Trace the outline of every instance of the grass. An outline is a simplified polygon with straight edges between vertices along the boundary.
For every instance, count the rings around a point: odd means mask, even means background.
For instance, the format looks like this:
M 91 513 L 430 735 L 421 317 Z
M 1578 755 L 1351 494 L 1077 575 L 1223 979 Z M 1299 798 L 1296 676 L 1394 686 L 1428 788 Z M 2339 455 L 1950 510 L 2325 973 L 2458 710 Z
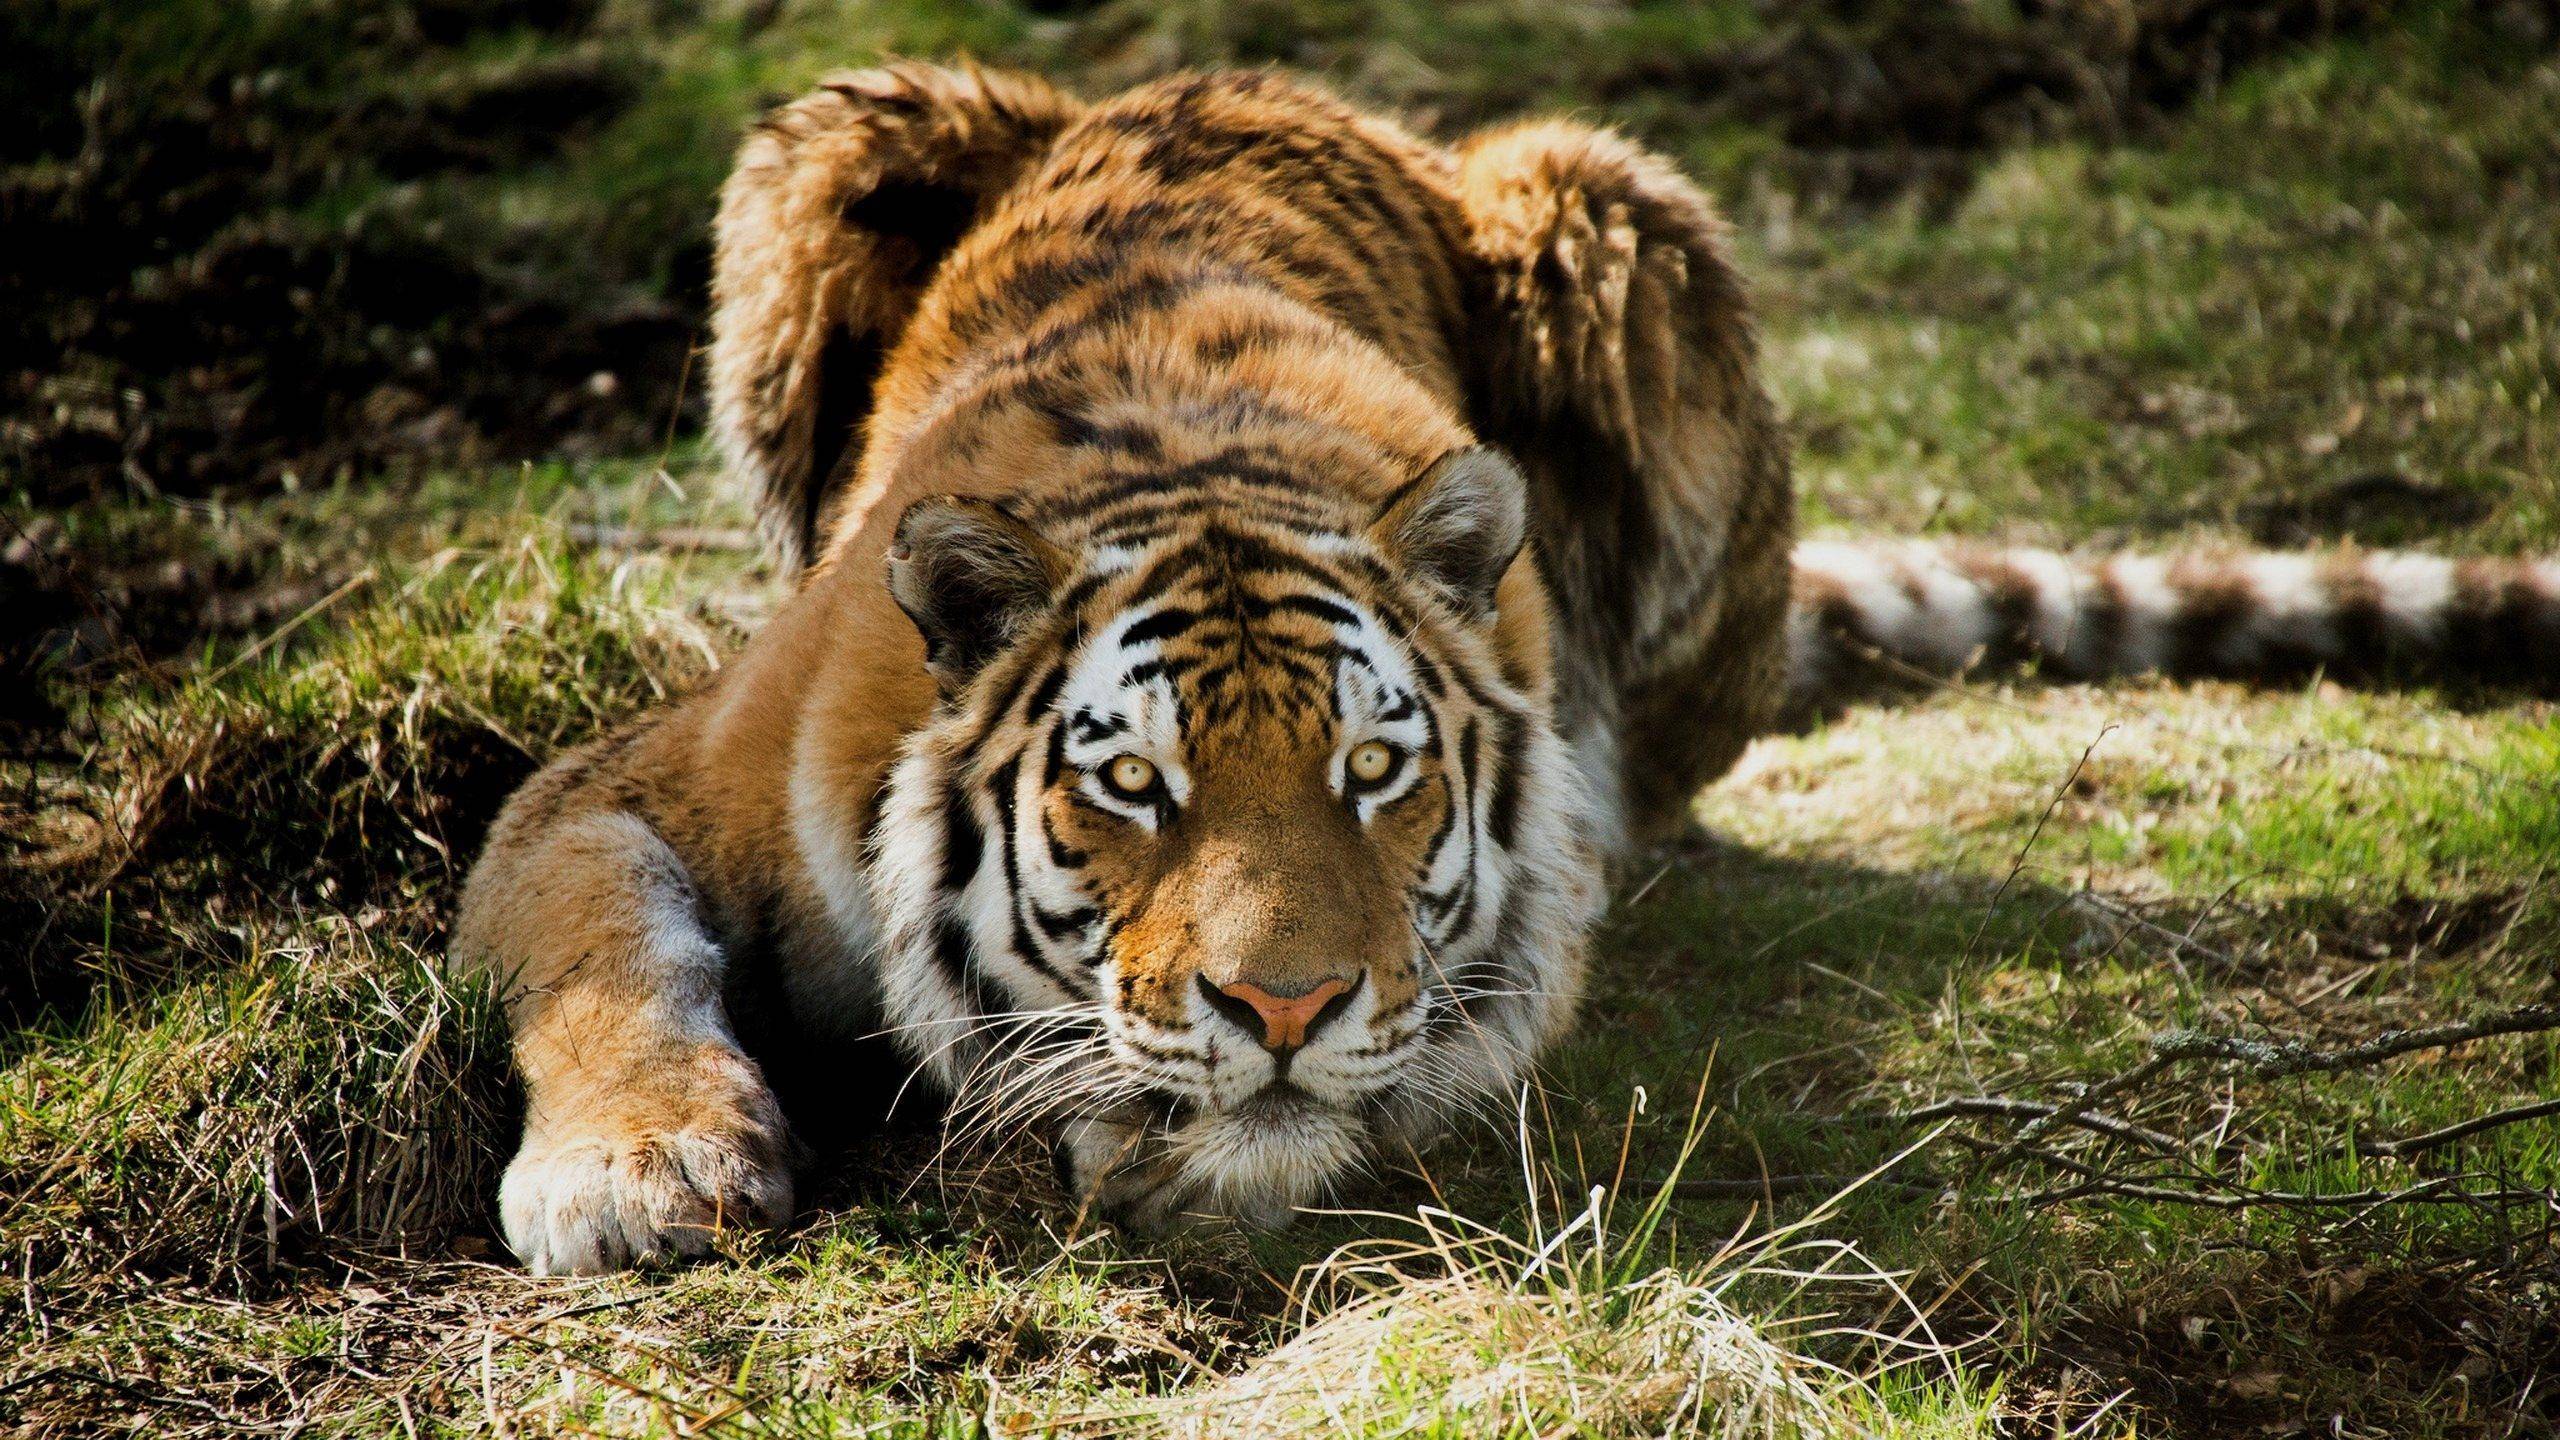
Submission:
M 2467 548 L 2513 550 L 2547 545 L 2559 519 L 2560 337 L 2549 324 L 2560 283 L 2542 244 L 2556 171 L 2546 125 L 2560 101 L 2550 66 L 2475 48 L 2448 53 L 2461 28 L 2440 14 L 2390 34 L 2335 44 L 2251 72 L 2157 147 L 2029 146 L 2001 156 L 1944 220 L 1906 209 L 1841 245 L 1834 231 L 1792 230 L 1788 254 L 1805 258 L 1791 301 L 1824 318 L 1780 344 L 1777 365 L 1806 442 L 1803 473 L 1813 515 L 1863 528 L 2143 537 L 2238 533 L 2280 543 L 2351 537 L 2378 544 L 2459 538 Z
M 2560 1129 L 2516 1124 L 2400 1159 L 2361 1146 L 2560 1094 L 2560 1047 L 2549 1034 L 2488 1039 L 2333 1075 L 2264 1078 L 2198 1061 L 2110 1098 L 2110 1115 L 2181 1142 L 2174 1166 L 2136 1141 L 2067 1128 L 1996 1170 L 2016 1116 L 1910 1113 L 1979 1097 L 2055 1105 L 2139 1064 L 2161 1032 L 2294 1036 L 2333 1045 L 2548 997 L 2560 941 L 2560 713 L 2515 696 L 2189 686 L 1964 685 L 1764 742 L 1698 805 L 1701 834 L 1638 865 L 1610 917 L 1586 1021 L 1518 1116 L 1453 1139 L 1289 1234 L 1144 1246 L 1072 1228 L 1026 1156 L 939 1173 L 930 1131 L 885 1133 L 817 1179 L 818 1213 L 800 1233 L 686 1271 L 589 1283 L 526 1281 L 499 1262 L 489 1204 L 514 1104 L 484 999 L 434 978 L 443 911 L 496 801 L 542 758 L 716 668 L 773 597 L 734 556 L 598 547 L 590 530 L 736 523 L 696 447 L 45 507 L 20 476 L 17 538 L 82 578 L 0 772 L 0 913 L 33 962 L 0 982 L 1 1431 L 877 1435 L 1242 1433 L 2510 1436 L 2547 1431 L 2560 1317 L 2548 1205 L 2201 1205 L 2123 1194 L 2054 1199 L 2077 1164 L 2162 1172 L 2205 1192 L 2560 1187 Z M 1782 34 L 1758 12 L 1463 7 L 1442 27 L 1417 10 L 1105 7 L 1067 19 L 913 7 L 787 9 L 751 34 L 707 28 L 655 58 L 664 86 L 538 161 L 315 200 L 488 214 L 572 238 L 627 212 L 630 269 L 656 267 L 757 94 L 877 44 L 1031 57 L 1099 84 L 1183 58 L 1287 59 L 1458 122 L 1532 101 L 1592 105 L 1678 150 L 1733 197 L 1814 526 L 2140 544 L 2341 539 L 2502 552 L 2560 549 L 2560 275 L 2544 252 L 2560 223 L 2560 66 L 2449 8 L 2280 52 L 2115 145 L 2059 124 L 1969 141 L 1958 175 L 1873 196 L 1822 181 L 1839 157 L 1683 86 L 1683 69 Z M 456 59 L 490 72 L 547 58 L 521 37 Z

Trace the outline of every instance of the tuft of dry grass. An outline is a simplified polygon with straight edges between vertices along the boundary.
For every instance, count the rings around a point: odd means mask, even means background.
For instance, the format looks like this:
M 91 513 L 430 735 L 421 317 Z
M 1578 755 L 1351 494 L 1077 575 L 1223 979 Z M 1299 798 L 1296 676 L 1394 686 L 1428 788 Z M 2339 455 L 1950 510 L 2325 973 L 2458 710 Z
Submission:
M 1528 1093 L 1519 1098 L 1518 1173 L 1529 1203 L 1525 1227 L 1473 1218 L 1437 1203 L 1403 1216 L 1358 1212 L 1339 1217 L 1384 1231 L 1347 1242 L 1300 1272 L 1294 1333 L 1238 1370 L 1137 1412 L 1152 1432 L 1188 1440 L 1287 1434 L 1567 1437 L 1712 1436 L 1724 1440 L 1799 1440 L 1829 1436 L 1986 1436 L 1996 1433 L 1996 1408 L 1892 1275 L 1866 1262 L 1855 1245 L 1824 1234 L 1835 1213 L 1829 1200 L 1782 1224 L 1748 1223 L 1701 1255 L 1682 1257 L 1674 1209 L 1679 1174 L 1695 1156 L 1706 1122 L 1703 1085 L 1670 1178 L 1651 1183 L 1630 1209 L 1606 1183 L 1586 1187 L 1579 1210 L 1546 1221 L 1538 1196 L 1559 1197 L 1570 1183 L 1531 1139 Z M 1891 1333 L 1838 1318 L 1849 1306 L 1900 1319 Z
M 1857 1388 L 1851 1378 L 1778 1342 L 1759 1319 L 1736 1309 L 1727 1292 L 1739 1274 L 1693 1273 L 1667 1266 L 1615 1283 L 1601 1270 L 1606 1252 L 1560 1260 L 1551 1249 L 1426 1213 L 1427 1238 L 1409 1260 L 1334 1261 L 1324 1278 L 1355 1293 L 1291 1339 L 1215 1386 L 1183 1397 L 1165 1425 L 1168 1434 L 1187 1437 L 1389 1431 L 1546 1436 L 1703 1434 L 1740 1440 L 1844 1433 Z

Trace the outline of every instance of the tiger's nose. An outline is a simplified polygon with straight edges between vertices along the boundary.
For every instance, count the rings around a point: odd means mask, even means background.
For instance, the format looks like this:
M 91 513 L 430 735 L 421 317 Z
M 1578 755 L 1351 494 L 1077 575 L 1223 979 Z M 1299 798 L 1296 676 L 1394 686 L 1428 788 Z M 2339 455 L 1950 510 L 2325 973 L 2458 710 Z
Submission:
M 1259 1040 L 1266 1049 L 1283 1056 L 1305 1045 L 1322 1027 L 1348 1008 L 1351 1000 L 1365 980 L 1365 975 L 1349 979 L 1334 976 L 1300 988 L 1271 988 L 1243 979 L 1220 986 L 1204 975 L 1197 977 L 1198 986 L 1211 1008 Z

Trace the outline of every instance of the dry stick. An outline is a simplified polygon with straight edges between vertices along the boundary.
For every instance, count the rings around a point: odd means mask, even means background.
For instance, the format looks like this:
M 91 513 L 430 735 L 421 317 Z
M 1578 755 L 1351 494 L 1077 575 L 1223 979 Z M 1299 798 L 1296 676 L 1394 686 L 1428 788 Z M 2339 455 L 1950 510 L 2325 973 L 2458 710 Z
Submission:
M 2007 1148 L 1984 1163 L 1986 1172 L 2016 1158 L 2016 1153 L 2060 1125 L 2076 1123 L 2100 1104 L 2152 1078 L 2172 1065 L 2197 1058 L 2236 1063 L 2259 1079 L 2306 1073 L 2327 1073 L 2369 1065 L 2416 1050 L 2439 1048 L 2486 1037 L 2560 1029 L 2560 1005 L 2529 1004 L 2470 1020 L 2411 1030 L 2392 1030 L 2363 1043 L 2327 1051 L 2298 1040 L 2257 1040 L 2236 1036 L 2218 1036 L 2190 1030 L 2165 1032 L 2151 1038 L 2152 1054 L 2143 1064 L 2087 1091 L 2077 1101 L 2023 1127 Z
M 2274 1078 L 2305 1073 L 2326 1073 L 2365 1066 L 2418 1050 L 2445 1047 L 2487 1037 L 2560 1029 L 2560 1004 L 2531 1003 L 2473 1019 L 2417 1029 L 2388 1031 L 2366 1042 L 2327 1051 L 2298 1040 L 2258 1040 L 2237 1036 L 2217 1036 L 2194 1031 L 2170 1031 L 2152 1038 L 2153 1060 L 2172 1063 L 2192 1059 L 2224 1060 L 2239 1064 L 2257 1078 Z
M 2397 1139 L 2363 1141 L 2359 1146 L 2360 1153 L 2371 1156 L 2398 1158 L 2428 1150 L 2484 1131 L 2545 1116 L 2560 1115 L 2560 1098 L 2510 1107 L 2427 1132 Z
M 2088 744 L 2042 811 L 1987 905 L 1982 921 L 1968 942 L 1958 964 L 1968 963 L 1996 915 L 1997 908 L 2025 867 L 2028 859 L 2060 805 L 2084 772 L 2098 746 L 2118 725 L 2110 720 Z
M 2028 1121 L 2009 1142 L 1976 1167 L 1976 1174 L 1988 1174 L 2009 1164 L 2055 1128 L 2079 1125 L 2108 1101 L 2154 1077 L 2173 1062 L 2169 1057 L 2156 1053 L 2140 1065 L 2098 1085 L 2087 1088 L 2068 1105 L 2057 1107 L 2050 1113 Z
M 2146 1171 L 2131 1175 L 2113 1174 L 2094 1165 L 2046 1148 L 2036 1147 L 2022 1152 L 2022 1157 L 2062 1172 L 2089 1180 L 2111 1183 L 2142 1184 L 2158 1181 L 2183 1180 L 2212 1183 L 2214 1177 L 2183 1171 Z M 2000 1148 L 1997 1143 L 1985 1138 L 1949 1131 L 1940 1138 L 1978 1153 L 1988 1153 Z
M 2189 951 L 2215 962 L 2227 970 L 2237 970 L 2240 962 L 2231 954 L 2202 940 L 2193 932 L 2236 894 L 2241 885 L 2264 876 L 2265 871 L 2236 880 L 2203 909 L 2187 931 L 2173 929 L 2147 917 L 2131 906 L 2091 888 L 2083 888 L 2070 894 L 2066 903 L 2085 905 L 2107 917 L 2138 928 L 2159 938 L 2178 950 Z

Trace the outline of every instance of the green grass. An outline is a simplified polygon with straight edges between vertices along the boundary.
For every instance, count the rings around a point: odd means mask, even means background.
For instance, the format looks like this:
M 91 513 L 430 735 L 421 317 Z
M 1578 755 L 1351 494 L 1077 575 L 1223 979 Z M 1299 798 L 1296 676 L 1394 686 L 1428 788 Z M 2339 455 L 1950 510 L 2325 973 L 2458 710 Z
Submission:
M 499 1262 L 489 1203 L 513 1104 L 485 999 L 434 978 L 443 914 L 495 801 L 545 756 L 702 677 L 773 598 L 737 556 L 596 548 L 580 528 L 737 524 L 693 444 L 667 455 L 360 479 L 176 504 L 133 497 L 33 517 L 126 613 L 132 650 L 49 679 L 59 733 L 0 757 L 1 912 L 34 956 L 0 1045 L 0 1430 L 784 1435 L 1334 1431 L 1378 1435 L 1752 1433 L 2486 1436 L 2535 1433 L 2559 1326 L 2549 1233 L 2526 1206 L 2208 1207 L 2117 1195 L 2054 1199 L 2072 1164 L 2172 1169 L 2128 1142 L 2071 1130 L 1993 1171 L 2015 1119 L 1895 1115 L 1964 1096 L 2065 1103 L 2179 1028 L 2341 1043 L 2548 996 L 2560 940 L 2560 711 L 2507 696 L 2217 686 L 1959 687 L 1764 743 L 1697 807 L 1704 835 L 1636 866 L 1606 927 L 1586 1020 L 1522 1113 L 1453 1138 L 1352 1199 L 1376 1212 L 1157 1247 L 1073 1229 L 1024 1155 L 940 1174 L 931 1133 L 895 1133 L 821 1173 L 805 1230 L 686 1271 L 589 1283 L 528 1282 Z M 2450 10 L 2275 57 L 2121 146 L 2048 135 L 1981 151 L 1972 183 L 1863 208 L 1822 192 L 1797 146 L 1671 85 L 1615 87 L 1639 59 L 1675 69 L 1768 34 L 1757 11 L 1274 8 L 1109 6 L 1069 21 L 916 4 L 700 24 L 653 58 L 659 89 L 542 162 L 399 187 L 353 172 L 319 209 L 404 205 L 610 247 L 634 269 L 672 263 L 653 237 L 698 221 L 736 121 L 766 95 L 877 47 L 1029 57 L 1099 86 L 1179 59 L 1288 60 L 1461 122 L 1519 103 L 1591 103 L 1677 149 L 1732 193 L 1776 383 L 1798 429 L 1809 524 L 2105 543 L 2332 538 L 2509 552 L 2560 548 L 2560 269 L 2560 67 L 2487 44 Z M 2560 1093 L 2560 1043 L 2548 1034 L 2487 1040 L 2336 1075 L 2262 1079 L 2197 1062 L 2110 1099 L 2109 1114 L 2177 1140 L 2176 1184 L 2336 1194 L 2448 1175 L 2503 1188 L 2560 1188 L 2560 1126 L 2515 1124 L 2405 1160 L 2358 1148 Z M 1867 1175 L 1873 1183 L 1757 1197 L 1656 1183 Z M 502 36 L 450 60 L 481 73 L 553 58 Z M 1531 1264 L 1601 1184 L 1607 1221 Z
M 1858 527 L 2084 538 L 2247 534 L 2292 543 L 2307 536 L 2515 551 L 2548 544 L 2560 519 L 2559 278 L 2546 244 L 2560 165 L 2547 140 L 2560 108 L 2560 74 L 2467 43 L 2464 25 L 2431 14 L 2402 29 L 2264 64 L 2153 147 L 2029 146 L 1998 158 L 1948 217 L 1910 209 L 1850 230 L 1791 226 L 1783 258 L 1803 263 L 1784 290 L 1775 368 L 1804 440 L 1801 470 L 1812 517 Z

